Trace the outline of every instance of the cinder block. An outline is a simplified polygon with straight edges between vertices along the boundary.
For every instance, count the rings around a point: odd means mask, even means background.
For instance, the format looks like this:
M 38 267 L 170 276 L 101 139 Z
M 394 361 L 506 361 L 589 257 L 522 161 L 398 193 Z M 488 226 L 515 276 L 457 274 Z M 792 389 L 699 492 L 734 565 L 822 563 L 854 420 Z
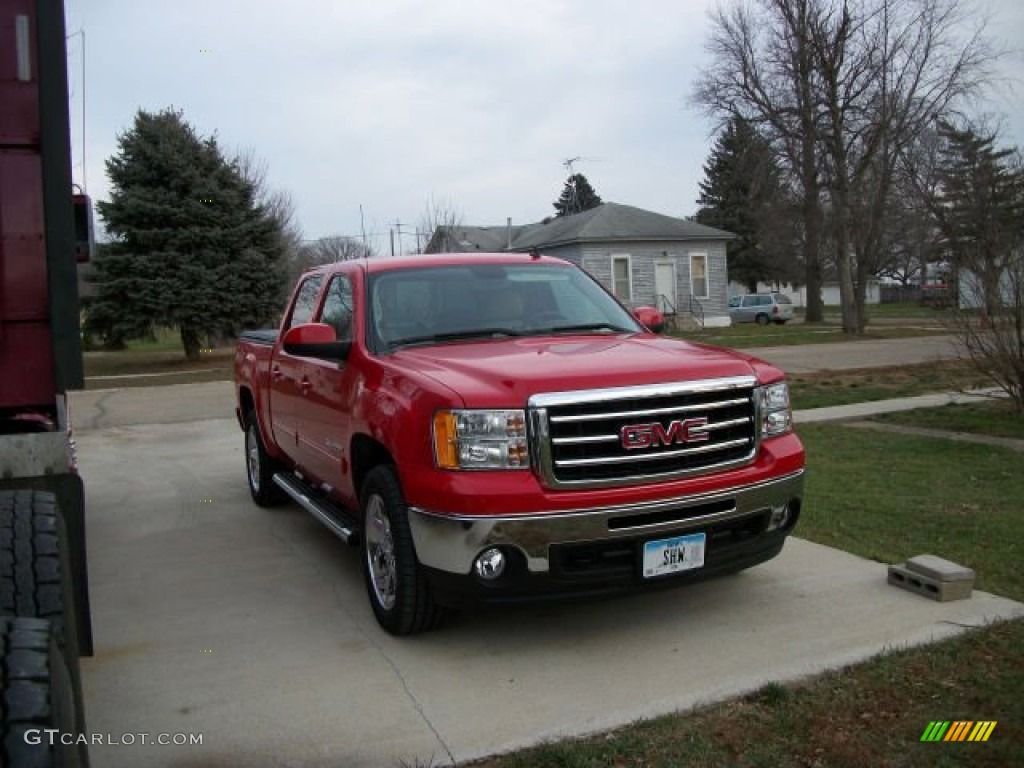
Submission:
M 910 558 L 906 563 L 907 569 L 928 578 L 938 581 L 973 581 L 975 577 L 974 571 L 969 568 L 933 555 L 924 554 Z
M 974 580 L 972 572 L 970 579 L 947 580 L 943 581 L 926 575 L 907 567 L 909 563 L 892 565 L 888 566 L 888 583 L 890 584 L 941 602 L 970 598 L 972 593 Z

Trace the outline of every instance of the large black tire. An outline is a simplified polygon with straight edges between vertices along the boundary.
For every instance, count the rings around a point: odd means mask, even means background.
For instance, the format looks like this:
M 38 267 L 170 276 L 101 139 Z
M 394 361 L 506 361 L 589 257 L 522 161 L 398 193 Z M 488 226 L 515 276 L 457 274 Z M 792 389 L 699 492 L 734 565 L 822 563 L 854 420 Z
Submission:
M 251 496 L 257 505 L 264 507 L 270 507 L 282 504 L 288 498 L 282 489 L 273 482 L 273 476 L 281 468 L 267 453 L 260 431 L 258 418 L 255 411 L 251 409 L 246 416 L 245 439 L 245 454 L 247 481 Z
M 449 611 L 435 603 L 416 556 L 408 519 L 408 513 L 401 487 L 393 467 L 383 464 L 370 471 L 365 479 L 361 494 L 361 503 L 363 526 L 361 541 L 362 562 L 366 586 L 371 606 L 378 622 L 385 630 L 394 635 L 412 635 L 434 628 L 447 618 Z
M 759 325 L 765 326 L 769 324 L 769 316 L 763 313 L 756 315 L 755 320 L 756 324 Z
M 80 730 L 84 730 L 84 719 L 75 606 L 69 557 L 68 539 L 63 518 L 59 513 L 54 495 L 44 491 L 19 490 L 0 492 L 0 615 L 47 619 L 52 626 L 53 635 L 71 678 Z
M 0 711 L 0 765 L 16 768 L 80 768 L 88 765 L 87 745 L 75 743 L 78 736 L 74 698 L 70 680 L 52 623 L 44 619 L 16 617 L 0 617 L 0 694 L 3 706 Z M 62 742 L 61 734 L 73 742 L 67 745 Z M 43 729 L 56 729 L 57 733 L 51 735 Z

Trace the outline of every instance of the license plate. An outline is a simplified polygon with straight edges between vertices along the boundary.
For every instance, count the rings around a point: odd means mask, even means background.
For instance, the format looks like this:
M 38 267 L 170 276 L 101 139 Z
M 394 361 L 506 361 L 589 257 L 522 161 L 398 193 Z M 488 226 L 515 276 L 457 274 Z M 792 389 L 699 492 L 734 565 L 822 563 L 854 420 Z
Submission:
M 703 532 L 674 538 L 645 542 L 643 550 L 643 578 L 652 578 L 673 573 L 701 568 L 704 564 L 706 536 Z

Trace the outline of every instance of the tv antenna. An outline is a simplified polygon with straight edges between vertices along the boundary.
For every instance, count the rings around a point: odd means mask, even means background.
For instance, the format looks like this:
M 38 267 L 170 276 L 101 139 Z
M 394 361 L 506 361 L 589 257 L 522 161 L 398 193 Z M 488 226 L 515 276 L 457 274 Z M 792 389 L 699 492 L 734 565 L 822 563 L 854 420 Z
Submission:
M 566 181 L 569 188 L 569 210 L 573 213 L 579 212 L 579 200 L 576 187 L 576 182 L 574 168 L 574 163 L 583 162 L 600 161 L 600 158 L 577 156 L 564 159 L 562 163 L 569 173 L 569 179 Z

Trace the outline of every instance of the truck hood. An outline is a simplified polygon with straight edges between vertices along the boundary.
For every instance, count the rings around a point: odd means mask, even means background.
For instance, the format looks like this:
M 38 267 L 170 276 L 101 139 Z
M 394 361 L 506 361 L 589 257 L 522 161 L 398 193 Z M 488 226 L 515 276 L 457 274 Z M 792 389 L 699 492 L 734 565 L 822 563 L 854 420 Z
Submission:
M 729 350 L 651 335 L 607 336 L 575 335 L 555 337 L 533 337 L 408 348 L 392 354 L 392 362 L 402 368 L 428 377 L 457 393 L 468 407 L 522 407 L 532 394 L 754 375 L 763 383 L 782 378 L 781 371 L 751 356 Z

